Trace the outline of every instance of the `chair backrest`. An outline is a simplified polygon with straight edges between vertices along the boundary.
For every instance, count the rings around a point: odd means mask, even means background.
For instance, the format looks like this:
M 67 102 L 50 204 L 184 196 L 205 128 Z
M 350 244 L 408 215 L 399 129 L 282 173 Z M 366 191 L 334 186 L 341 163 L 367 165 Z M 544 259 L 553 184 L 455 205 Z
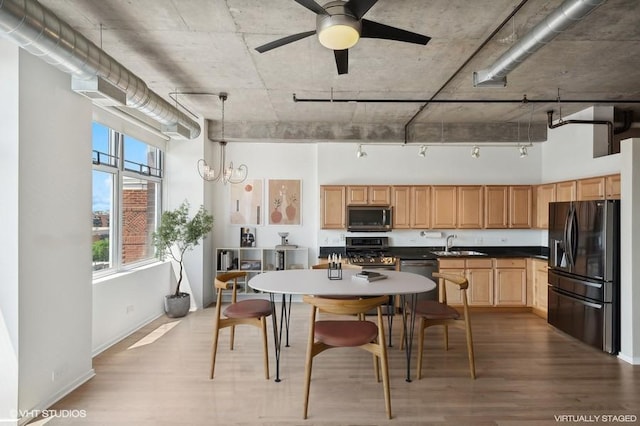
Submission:
M 461 292 L 461 293 L 465 318 L 468 314 L 468 307 L 467 290 L 469 285 L 468 281 L 466 277 L 462 275 L 450 274 L 446 274 L 435 272 L 431 275 L 435 278 L 441 279 L 440 296 L 440 301 L 446 304 L 446 283 L 447 281 L 454 284 L 458 286 Z
M 237 296 L 237 283 L 239 278 L 243 278 L 247 276 L 247 272 L 243 271 L 234 271 L 230 272 L 224 273 L 215 277 L 214 286 L 217 291 L 217 297 L 216 302 L 218 307 L 221 306 L 222 300 L 222 291 L 229 288 L 229 283 L 232 282 L 232 298 L 231 302 L 236 304 Z
M 387 295 L 361 299 L 335 299 L 304 295 L 303 297 L 303 301 L 315 307 L 323 312 L 337 314 L 351 315 L 366 312 L 388 302 L 389 298 Z
M 342 269 L 358 270 L 362 270 L 362 266 L 348 263 L 342 263 Z M 311 266 L 311 269 L 328 269 L 329 265 L 329 263 L 319 263 L 321 264 L 316 264 Z

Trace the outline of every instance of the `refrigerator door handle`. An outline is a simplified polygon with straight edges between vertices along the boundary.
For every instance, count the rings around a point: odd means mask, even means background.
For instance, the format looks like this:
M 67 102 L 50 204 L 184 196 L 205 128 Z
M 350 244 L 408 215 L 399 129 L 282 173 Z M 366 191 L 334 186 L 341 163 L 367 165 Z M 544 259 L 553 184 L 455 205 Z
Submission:
M 575 229 L 576 212 L 575 207 L 572 203 L 567 216 L 566 235 L 566 250 L 571 268 L 575 267 L 575 240 L 576 234 Z
M 571 209 L 572 206 L 570 205 L 568 210 L 567 210 L 564 222 L 563 233 L 563 237 L 562 248 L 563 250 L 562 257 L 560 260 L 560 266 L 564 267 L 568 266 L 571 266 L 570 255 L 569 256 L 570 246 L 570 242 L 568 228 L 569 230 L 569 221 Z

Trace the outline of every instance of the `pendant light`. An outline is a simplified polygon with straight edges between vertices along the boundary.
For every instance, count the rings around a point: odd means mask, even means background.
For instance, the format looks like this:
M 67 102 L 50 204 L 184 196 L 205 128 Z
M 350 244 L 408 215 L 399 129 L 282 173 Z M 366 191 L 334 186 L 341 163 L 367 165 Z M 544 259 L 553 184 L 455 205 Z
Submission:
M 221 132 L 221 139 L 219 143 L 221 147 L 220 157 L 220 162 L 217 170 L 210 167 L 204 159 L 200 159 L 197 166 L 199 175 L 206 181 L 215 182 L 222 181 L 225 185 L 228 183 L 235 184 L 240 183 L 246 180 L 248 172 L 248 168 L 245 164 L 241 164 L 236 168 L 234 168 L 233 162 L 229 162 L 229 166 L 225 166 L 227 140 L 225 140 L 224 129 L 224 122 L 225 102 L 228 97 L 228 93 L 222 92 L 218 95 L 222 103 Z

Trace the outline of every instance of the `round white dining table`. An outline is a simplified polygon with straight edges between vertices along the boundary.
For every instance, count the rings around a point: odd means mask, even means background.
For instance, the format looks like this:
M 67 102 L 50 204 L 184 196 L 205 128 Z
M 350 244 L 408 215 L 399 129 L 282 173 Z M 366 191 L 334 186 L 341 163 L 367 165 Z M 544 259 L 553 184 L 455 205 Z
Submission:
M 434 281 L 424 276 L 406 272 L 386 270 L 378 270 L 374 271 L 386 275 L 385 279 L 370 282 L 352 277 L 360 271 L 348 269 L 340 270 L 341 279 L 329 279 L 330 272 L 335 276 L 338 272 L 325 269 L 293 269 L 285 270 L 271 271 L 259 274 L 250 279 L 248 284 L 252 289 L 268 293 L 272 304 L 272 309 L 276 358 L 276 381 L 280 382 L 279 371 L 279 363 L 283 328 L 287 329 L 287 347 L 290 312 L 291 295 L 338 296 L 357 296 L 400 295 L 402 301 L 401 306 L 405 306 L 407 296 L 410 296 L 409 304 L 414 308 L 410 310 L 409 328 L 406 316 L 402 314 L 404 331 L 407 362 L 407 381 L 411 381 L 410 376 L 410 362 L 415 318 L 414 313 L 417 294 L 433 290 L 436 286 Z M 282 294 L 282 301 L 279 334 L 278 329 L 274 295 Z M 389 316 L 389 323 L 391 328 L 393 316 Z M 288 310 L 286 298 L 287 294 L 289 298 L 289 305 Z

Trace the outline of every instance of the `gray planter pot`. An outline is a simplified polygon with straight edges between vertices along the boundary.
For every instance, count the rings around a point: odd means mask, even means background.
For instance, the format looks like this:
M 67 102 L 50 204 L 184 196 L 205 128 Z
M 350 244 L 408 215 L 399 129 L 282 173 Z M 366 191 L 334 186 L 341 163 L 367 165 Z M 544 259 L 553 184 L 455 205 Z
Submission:
M 172 295 L 174 294 L 165 296 L 164 304 L 165 310 L 166 315 L 171 318 L 178 318 L 186 316 L 189 311 L 190 307 L 190 296 L 188 293 L 184 293 L 180 292 L 178 296 Z

